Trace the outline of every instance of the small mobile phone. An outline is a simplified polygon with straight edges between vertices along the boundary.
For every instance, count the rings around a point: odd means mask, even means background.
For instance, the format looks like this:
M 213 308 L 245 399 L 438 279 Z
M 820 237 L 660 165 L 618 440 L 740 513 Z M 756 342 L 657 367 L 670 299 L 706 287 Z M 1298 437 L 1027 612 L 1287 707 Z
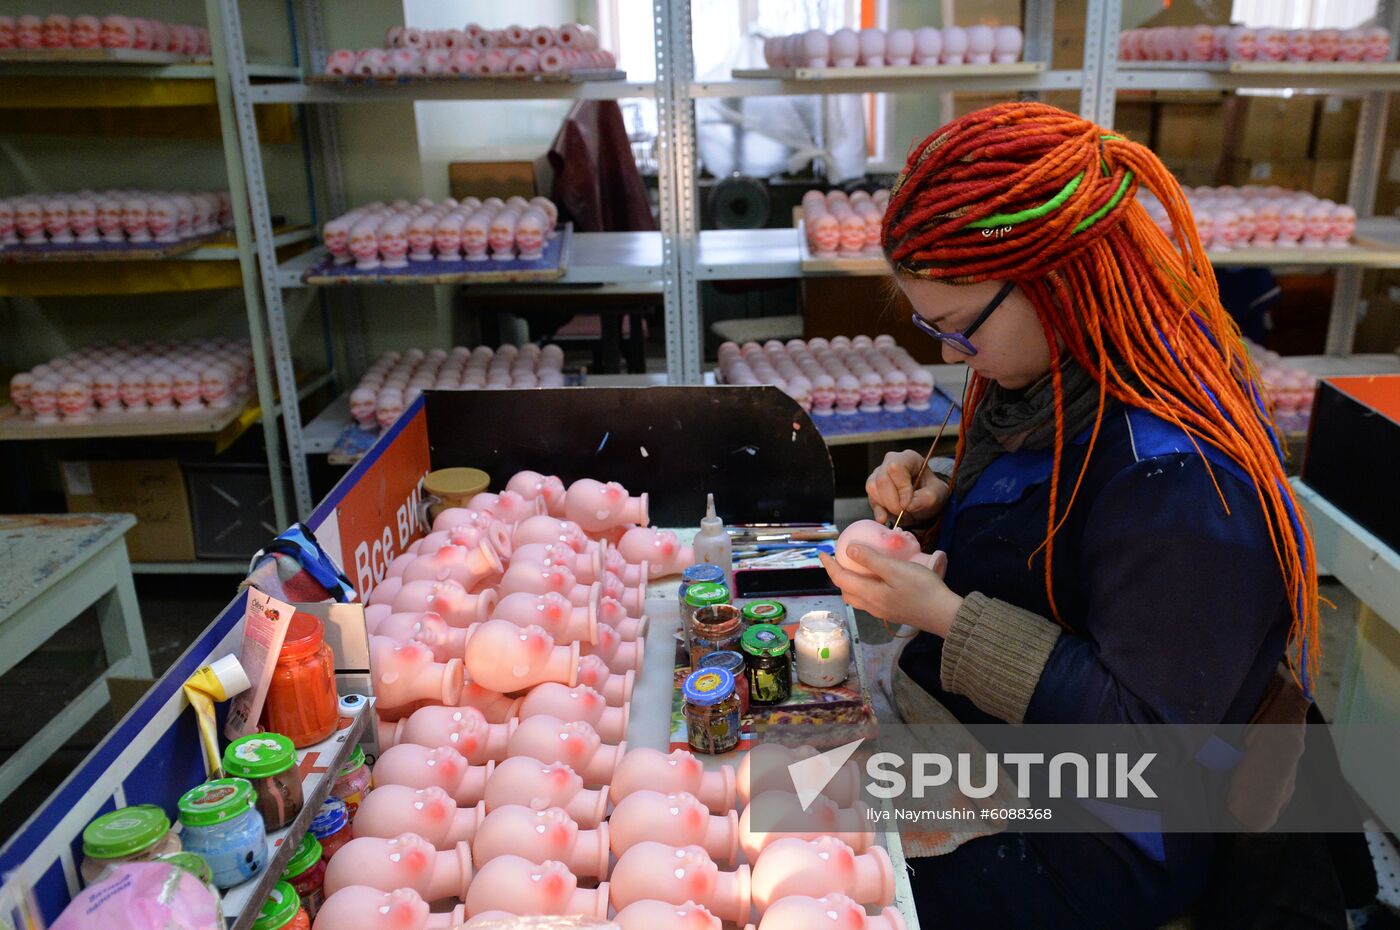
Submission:
M 839 596 L 841 592 L 831 580 L 824 567 L 819 565 L 807 567 L 758 569 L 743 569 L 735 572 L 735 596 L 742 598 L 757 598 L 791 596 Z

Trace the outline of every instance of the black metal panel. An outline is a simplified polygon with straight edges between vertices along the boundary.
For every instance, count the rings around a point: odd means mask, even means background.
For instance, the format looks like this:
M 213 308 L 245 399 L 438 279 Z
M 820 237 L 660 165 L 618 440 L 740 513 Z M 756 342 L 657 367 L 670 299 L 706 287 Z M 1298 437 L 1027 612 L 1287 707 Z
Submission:
M 704 512 L 706 492 L 714 492 L 719 513 L 726 522 L 831 521 L 833 514 L 833 467 L 825 444 L 805 412 L 789 397 L 774 387 L 696 387 L 580 388 L 482 391 L 427 391 L 426 410 L 433 468 L 472 465 L 490 473 L 493 491 L 523 468 L 558 475 L 566 484 L 583 477 L 620 481 L 632 493 L 649 492 L 651 523 L 664 527 L 696 524 Z

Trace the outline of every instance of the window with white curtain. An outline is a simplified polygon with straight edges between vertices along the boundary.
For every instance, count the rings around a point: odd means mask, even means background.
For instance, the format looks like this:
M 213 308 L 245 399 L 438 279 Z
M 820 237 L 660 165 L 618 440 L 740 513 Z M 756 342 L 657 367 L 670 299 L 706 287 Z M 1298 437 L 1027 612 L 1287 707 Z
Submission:
M 1231 22 L 1255 28 L 1270 27 L 1293 29 L 1308 28 L 1351 28 L 1366 23 L 1375 17 L 1378 5 L 1376 0 L 1233 0 Z

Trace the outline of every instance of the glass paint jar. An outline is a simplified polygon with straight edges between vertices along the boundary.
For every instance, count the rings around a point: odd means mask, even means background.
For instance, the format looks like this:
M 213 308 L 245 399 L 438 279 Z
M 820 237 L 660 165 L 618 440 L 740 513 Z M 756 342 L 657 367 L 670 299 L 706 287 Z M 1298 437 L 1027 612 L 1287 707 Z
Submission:
M 831 611 L 813 611 L 802 616 L 795 637 L 795 664 L 797 677 L 800 682 L 818 688 L 834 687 L 846 681 L 849 676 L 851 642 L 845 623 Z
M 331 795 L 344 801 L 352 820 L 364 795 L 371 789 L 372 777 L 370 768 L 366 763 L 363 750 L 357 745 L 352 751 L 349 761 L 340 771 L 331 790 Z
M 82 840 L 84 857 L 80 870 L 85 886 L 102 880 L 112 867 L 129 862 L 147 861 L 166 854 L 179 852 L 182 848 L 181 838 L 172 830 L 171 821 L 162 809 L 154 805 L 135 805 L 110 812 L 94 819 L 83 829 Z
M 748 603 L 741 609 L 746 625 L 752 625 L 762 623 L 777 625 L 781 625 L 786 617 L 786 609 L 780 602 L 772 600 L 762 600 Z
M 310 918 L 307 912 L 302 906 L 297 891 L 287 882 L 279 881 L 269 893 L 252 925 L 251 930 L 310 930 Z
M 696 669 L 704 657 L 714 652 L 733 650 L 737 648 L 743 632 L 742 615 L 739 609 L 729 604 L 717 604 L 697 609 L 693 615 L 688 637 L 691 669 Z
M 318 841 L 322 848 L 322 859 L 328 863 L 333 855 L 352 838 L 351 823 L 345 803 L 338 798 L 330 797 L 325 800 L 310 825 L 309 831 Z
M 296 750 L 291 740 L 279 733 L 258 733 L 243 737 L 230 743 L 223 755 L 223 769 L 228 776 L 246 779 L 252 784 L 256 795 L 256 804 L 268 832 L 278 830 L 292 822 L 304 806 L 303 786 L 297 764 Z
M 696 563 L 685 568 L 682 573 L 681 581 L 678 588 L 678 600 L 684 617 L 687 605 L 686 598 L 687 591 L 691 585 L 699 583 L 712 583 L 723 584 L 726 580 L 724 571 L 720 566 L 707 563 Z
M 712 652 L 700 660 L 699 668 L 722 668 L 731 673 L 735 681 L 735 693 L 739 703 L 741 716 L 749 714 L 749 689 L 744 656 L 739 652 L 731 650 Z
M 687 590 L 681 612 L 681 628 L 685 641 L 686 656 L 691 655 L 691 632 L 696 611 L 706 607 L 722 604 L 728 604 L 730 599 L 728 589 L 723 583 L 713 582 L 697 582 L 690 585 Z
M 262 717 L 264 730 L 285 735 L 296 748 L 305 748 L 325 740 L 335 731 L 338 719 L 338 704 L 332 651 L 325 642 L 323 627 L 320 618 L 298 611 L 290 621 L 273 673 Z
M 155 861 L 167 863 L 196 876 L 202 882 L 212 888 L 213 884 L 213 872 L 203 857 L 195 853 L 183 850 L 179 852 L 166 854 L 156 857 Z
M 687 742 L 694 751 L 714 755 L 730 752 L 738 746 L 741 730 L 741 719 L 734 678 L 727 670 L 720 668 L 703 668 L 692 672 L 683 684 L 684 710 L 687 727 Z
M 224 778 L 206 782 L 187 791 L 178 801 L 184 846 L 189 851 L 199 854 L 209 864 L 216 888 L 227 889 L 250 879 L 262 871 L 268 860 L 267 840 L 262 818 L 256 807 L 253 787 L 246 779 Z
M 768 624 L 757 624 L 744 631 L 739 648 L 745 657 L 750 690 L 750 704 L 758 706 L 769 706 L 783 703 L 790 698 L 792 687 L 792 662 L 791 641 L 781 627 Z
M 324 899 L 324 882 L 326 870 L 322 847 L 314 835 L 308 832 L 304 837 L 280 878 L 295 889 L 309 918 L 314 919 Z

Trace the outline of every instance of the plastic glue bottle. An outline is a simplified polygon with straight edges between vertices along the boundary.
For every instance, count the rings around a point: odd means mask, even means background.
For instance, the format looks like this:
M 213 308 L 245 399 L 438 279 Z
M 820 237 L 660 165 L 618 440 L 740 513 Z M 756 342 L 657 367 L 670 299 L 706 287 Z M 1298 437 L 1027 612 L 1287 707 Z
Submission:
M 716 565 L 724 571 L 731 599 L 735 597 L 733 568 L 732 541 L 721 519 L 717 516 L 713 493 L 707 495 L 707 511 L 693 544 L 694 560 L 698 563 L 702 562 Z

